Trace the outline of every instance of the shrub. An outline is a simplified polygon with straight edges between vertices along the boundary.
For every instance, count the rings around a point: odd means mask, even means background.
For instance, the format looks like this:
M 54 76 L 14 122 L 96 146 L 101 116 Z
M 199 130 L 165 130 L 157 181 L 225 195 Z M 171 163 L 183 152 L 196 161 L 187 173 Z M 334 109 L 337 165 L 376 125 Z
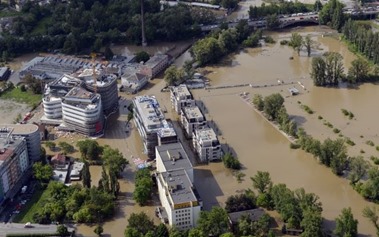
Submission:
M 366 144 L 370 146 L 375 146 L 374 142 L 370 140 L 369 140 L 365 142 L 367 143 Z
M 362 148 L 360 151 L 361 154 L 364 154 L 365 152 Z
M 275 42 L 275 40 L 270 36 L 266 36 L 264 39 L 265 43 L 269 43 L 274 44 Z
M 318 118 L 320 120 L 324 119 L 323 118 L 323 117 L 319 115 Z
M 303 105 L 301 106 L 303 110 L 304 110 L 309 114 L 313 114 L 314 112 L 310 107 L 306 105 Z
M 348 116 L 349 115 L 349 111 L 348 111 L 345 109 L 341 109 L 341 113 L 342 111 L 343 115 Z
M 302 146 L 300 144 L 294 143 L 290 143 L 290 148 L 293 149 L 298 149 Z
M 346 138 L 346 143 L 351 146 L 354 146 L 355 144 L 350 138 Z
M 334 133 L 338 134 L 340 131 L 339 129 L 335 128 L 333 130 Z
M 280 43 L 282 45 L 288 45 L 289 41 L 287 40 L 281 40 Z
M 228 153 L 224 155 L 222 159 L 224 164 L 226 168 L 228 168 L 232 169 L 237 170 L 241 169 L 241 165 L 239 161 L 239 160 L 229 153 Z

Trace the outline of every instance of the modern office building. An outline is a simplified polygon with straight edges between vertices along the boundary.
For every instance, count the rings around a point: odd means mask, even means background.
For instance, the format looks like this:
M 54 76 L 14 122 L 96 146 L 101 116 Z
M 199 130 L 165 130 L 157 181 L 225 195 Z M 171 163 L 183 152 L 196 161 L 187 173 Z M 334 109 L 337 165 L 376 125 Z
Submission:
M 84 83 L 80 80 L 74 77 L 67 75 L 63 75 L 62 77 L 50 83 L 45 86 L 44 96 L 42 100 L 44 111 L 44 115 L 43 120 L 49 121 L 53 123 L 55 122 L 51 120 L 58 120 L 57 124 L 61 124 L 62 114 L 62 100 L 67 93 L 74 87 L 82 86 Z
M 141 65 L 141 73 L 145 74 L 146 75 L 150 78 L 154 78 L 155 77 L 164 70 L 168 67 L 169 63 L 169 59 L 168 55 L 162 54 L 157 54 L 153 56 L 145 63 L 146 64 Z
M 25 138 L 20 136 L 12 136 L 13 129 L 9 128 L 5 129 L 4 128 L 0 130 L 0 209 L 2 209 L 2 205 L 5 200 L 13 198 L 21 188 L 24 182 L 30 177 L 30 172 L 28 176 L 29 169 L 31 165 L 28 154 L 27 143 Z
M 176 114 L 180 114 L 182 110 L 182 108 L 187 107 L 195 106 L 195 100 L 194 100 L 192 95 L 185 84 L 181 84 L 181 85 L 173 87 L 170 88 L 170 97 L 172 108 L 178 113 Z
M 103 134 L 104 122 L 104 118 L 101 100 L 101 95 L 90 92 L 80 87 L 73 87 L 66 95 L 62 101 L 63 126 L 67 127 L 69 131 L 70 130 L 89 136 L 100 136 Z
M 217 137 L 217 136 L 212 128 L 204 128 L 202 129 L 198 129 L 194 131 L 193 136 L 193 146 L 200 160 L 200 161 L 205 162 L 220 160 L 222 155 L 221 146 L 221 145 Z
M 174 226 L 180 230 L 190 229 L 196 226 L 196 224 L 199 218 L 202 207 L 201 202 L 197 196 L 193 185 L 185 169 L 176 169 L 160 173 L 157 173 L 157 181 L 159 196 L 162 206 L 163 206 L 165 215 L 167 214 L 168 222 L 170 226 Z
M 161 145 L 156 147 L 156 168 L 159 173 L 170 171 L 170 170 L 183 169 L 185 170 L 191 182 L 194 183 L 194 176 L 193 167 L 181 143 L 173 143 L 169 144 Z
M 155 147 L 159 145 L 158 132 L 161 142 L 166 143 L 170 141 L 177 142 L 177 136 L 174 130 L 170 126 L 165 118 L 162 110 L 160 107 L 158 102 L 154 96 L 138 96 L 133 99 L 134 111 L 134 121 L 138 130 L 143 141 L 144 148 L 144 152 L 148 155 L 149 159 L 155 159 Z M 164 133 L 164 130 L 169 131 Z
M 158 141 L 158 146 L 166 144 L 175 143 L 178 141 L 178 138 L 176 133 L 170 120 L 162 120 L 162 128 L 157 131 Z
M 192 138 L 194 130 L 201 129 L 208 127 L 208 124 L 204 116 L 198 107 L 199 106 L 193 106 L 189 107 L 182 107 L 181 110 L 181 123 L 184 129 L 185 133 L 188 138 Z

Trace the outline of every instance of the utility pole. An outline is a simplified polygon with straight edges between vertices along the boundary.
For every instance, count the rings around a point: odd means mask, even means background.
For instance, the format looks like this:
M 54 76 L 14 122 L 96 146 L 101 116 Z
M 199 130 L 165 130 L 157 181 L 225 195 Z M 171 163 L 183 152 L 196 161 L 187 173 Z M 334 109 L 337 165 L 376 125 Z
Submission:
M 140 0 L 141 8 L 141 21 L 142 27 L 141 25 L 142 35 L 142 45 L 143 47 L 147 46 L 147 43 L 145 35 L 145 29 L 144 14 L 144 5 L 143 1 L 145 0 Z

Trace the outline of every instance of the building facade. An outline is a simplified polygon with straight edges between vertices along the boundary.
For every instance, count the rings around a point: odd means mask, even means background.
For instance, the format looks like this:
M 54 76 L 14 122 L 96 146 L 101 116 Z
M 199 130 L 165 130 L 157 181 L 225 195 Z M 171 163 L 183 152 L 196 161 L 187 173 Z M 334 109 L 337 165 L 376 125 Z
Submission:
M 178 113 L 176 114 L 180 114 L 182 110 L 182 108 L 187 107 L 195 106 L 195 100 L 194 100 L 192 95 L 185 84 L 181 84 L 181 85 L 175 87 L 171 87 L 170 90 L 170 97 L 172 108 Z
M 217 137 L 217 136 L 212 128 L 204 128 L 202 129 L 198 129 L 194 131 L 193 136 L 193 146 L 200 160 L 200 161 L 205 162 L 220 160 L 222 155 L 221 146 L 221 145 Z
M 127 73 L 121 76 L 121 80 L 122 86 L 123 86 L 125 91 L 132 93 L 136 93 L 142 89 L 148 82 L 148 76 L 144 74 L 136 72 L 132 73 Z
M 181 110 L 181 118 L 180 120 L 183 127 L 185 131 L 185 133 L 188 138 L 192 138 L 193 134 L 194 131 L 198 129 L 202 129 L 207 127 L 208 125 L 207 121 L 206 121 L 205 117 L 197 106 L 193 106 L 189 107 L 182 107 Z
M 80 87 L 75 87 L 69 91 L 62 101 L 63 124 L 71 130 L 75 131 L 82 134 L 89 136 L 100 136 L 103 134 L 104 124 L 104 118 L 101 100 L 101 96 L 98 94 L 92 93 Z
M 146 62 L 141 67 L 141 68 L 140 72 L 146 75 L 150 78 L 152 78 L 156 77 L 156 76 L 167 68 L 169 64 L 169 59 L 168 55 L 162 54 L 157 54 L 153 56 Z

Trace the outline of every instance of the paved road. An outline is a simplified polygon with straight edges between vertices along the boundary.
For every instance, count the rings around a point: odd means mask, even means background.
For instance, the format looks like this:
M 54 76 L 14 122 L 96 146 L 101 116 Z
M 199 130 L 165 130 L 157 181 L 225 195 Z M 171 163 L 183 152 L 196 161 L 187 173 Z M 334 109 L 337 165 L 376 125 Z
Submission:
M 10 223 L 6 223 L 8 224 L 0 224 L 0 236 L 6 236 L 6 234 L 13 233 L 56 233 L 57 229 L 57 225 L 43 225 L 35 224 L 31 225 L 34 227 L 30 228 L 26 228 L 25 229 L 24 224 Z

